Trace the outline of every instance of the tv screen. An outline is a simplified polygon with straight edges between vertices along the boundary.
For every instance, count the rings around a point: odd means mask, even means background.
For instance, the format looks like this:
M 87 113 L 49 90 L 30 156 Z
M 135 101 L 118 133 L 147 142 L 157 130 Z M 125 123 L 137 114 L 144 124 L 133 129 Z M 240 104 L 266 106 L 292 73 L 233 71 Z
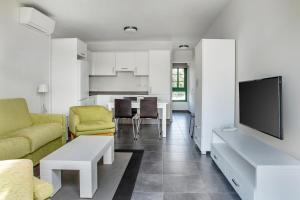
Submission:
M 257 80 L 241 82 L 239 84 L 240 108 L 240 123 L 275 137 L 283 140 L 282 121 L 282 113 L 281 109 L 282 95 L 282 78 L 280 75 L 279 77 L 275 77 Z

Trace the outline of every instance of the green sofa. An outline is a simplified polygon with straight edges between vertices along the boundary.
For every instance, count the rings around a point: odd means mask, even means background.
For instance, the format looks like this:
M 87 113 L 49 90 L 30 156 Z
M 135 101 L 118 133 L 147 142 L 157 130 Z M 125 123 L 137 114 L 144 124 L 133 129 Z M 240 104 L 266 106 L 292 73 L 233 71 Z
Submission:
M 31 114 L 28 109 L 27 104 L 25 99 L 17 98 L 19 99 L 1 99 L 0 102 L 0 160 L 17 159 L 28 159 L 32 160 L 33 164 L 37 165 L 42 158 L 65 144 L 66 140 L 66 119 L 64 115 L 48 114 Z
M 90 106 L 75 106 L 70 108 L 69 117 L 69 127 L 71 134 L 72 138 L 77 137 L 81 135 L 92 135 L 109 136 L 113 136 L 115 132 L 115 123 L 112 122 L 113 119 L 112 112 L 110 111 L 106 108 L 102 106 L 94 105 Z

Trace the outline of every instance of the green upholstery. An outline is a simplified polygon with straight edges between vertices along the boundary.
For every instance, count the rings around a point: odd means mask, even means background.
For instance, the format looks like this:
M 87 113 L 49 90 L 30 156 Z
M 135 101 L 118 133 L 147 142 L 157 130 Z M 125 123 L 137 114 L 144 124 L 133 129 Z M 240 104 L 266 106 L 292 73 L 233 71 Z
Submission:
M 30 115 L 28 109 L 26 102 L 24 99 L 1 99 L 0 102 L 0 135 L 4 135 L 10 132 L 12 132 L 19 129 L 28 127 L 32 125 L 33 123 Z
M 59 123 L 64 132 L 65 133 L 61 135 L 61 140 L 62 144 L 65 144 L 67 139 L 66 138 L 66 116 L 61 114 L 31 114 L 31 118 L 32 118 L 34 124 L 43 124 L 51 122 L 52 123 Z
M 115 128 L 113 128 L 111 129 L 95 130 L 80 132 L 76 132 L 76 136 L 85 135 L 94 135 L 98 134 L 96 135 L 101 134 L 99 135 L 103 134 L 104 136 L 111 135 L 109 134 L 105 134 L 108 133 L 115 133 Z
M 115 131 L 115 125 L 112 121 L 112 112 L 102 106 L 98 106 L 94 105 L 96 106 L 79 106 L 71 107 L 70 110 L 69 126 L 70 130 L 73 134 L 77 136 L 82 135 L 89 135 L 105 133 L 114 133 Z
M 61 138 L 59 138 L 55 140 L 51 142 L 50 142 L 46 145 L 43 146 L 37 150 L 32 153 L 26 155 L 23 159 L 28 159 L 32 160 L 33 164 L 35 165 L 39 164 L 39 161 L 50 153 L 56 150 L 62 146 L 62 143 Z
M 39 124 L 19 130 L 14 133 L 15 136 L 18 136 L 26 138 L 30 141 L 31 147 L 31 153 L 50 142 L 62 136 L 63 132 L 63 130 L 60 125 L 59 123 L 49 123 L 45 124 Z
M 38 164 L 40 159 L 62 146 L 66 141 L 66 120 L 64 115 L 42 114 L 31 114 L 29 113 L 25 99 L 2 99 L 0 102 L 0 160 L 27 158 L 33 161 L 34 165 Z
M 112 129 L 115 127 L 114 123 L 112 122 L 95 121 L 90 121 L 92 122 L 83 122 L 79 124 L 76 126 L 76 130 L 79 132 L 90 131 L 95 130 Z
M 53 192 L 53 188 L 52 185 L 33 176 L 33 164 L 31 160 L 25 159 L 20 159 L 18 160 L 12 160 L 0 161 L 0 200 L 44 200 L 49 199 Z
M 33 200 L 33 165 L 31 161 L 29 160 L 8 160 L 4 161 L 0 161 L 0 200 L 20 200 L 18 199 L 27 200 Z
M 5 160 L 15 158 L 21 158 L 25 156 L 30 153 L 31 153 L 30 148 L 31 150 L 30 143 L 26 138 L 22 137 L 14 137 L 10 138 L 0 139 L 0 156 L 1 160 Z
M 45 200 L 49 198 L 52 195 L 53 191 L 53 186 L 47 182 L 46 182 L 35 177 L 33 177 L 33 185 L 34 191 L 33 191 L 34 196 L 34 200 Z

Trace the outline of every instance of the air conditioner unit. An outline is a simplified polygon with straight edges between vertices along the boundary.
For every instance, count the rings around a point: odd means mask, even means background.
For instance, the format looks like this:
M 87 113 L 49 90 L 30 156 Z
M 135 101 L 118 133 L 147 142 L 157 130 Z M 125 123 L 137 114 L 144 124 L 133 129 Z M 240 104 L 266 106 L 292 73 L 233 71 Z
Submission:
M 32 27 L 40 31 L 46 33 L 44 34 L 50 35 L 53 33 L 55 26 L 55 21 L 49 17 L 37 10 L 31 7 L 20 7 L 20 17 L 19 19 L 21 24 L 23 24 L 27 26 Z

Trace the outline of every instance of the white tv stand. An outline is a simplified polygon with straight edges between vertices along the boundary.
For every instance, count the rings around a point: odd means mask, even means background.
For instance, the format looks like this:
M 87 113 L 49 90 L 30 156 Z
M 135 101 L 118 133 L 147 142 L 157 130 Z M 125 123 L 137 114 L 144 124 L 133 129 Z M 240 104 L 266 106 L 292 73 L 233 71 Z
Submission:
M 211 150 L 211 157 L 221 170 L 233 187 L 243 200 L 300 200 L 300 161 L 299 161 L 250 135 L 246 134 L 239 130 L 231 132 L 224 132 L 221 130 L 213 130 L 213 140 Z

